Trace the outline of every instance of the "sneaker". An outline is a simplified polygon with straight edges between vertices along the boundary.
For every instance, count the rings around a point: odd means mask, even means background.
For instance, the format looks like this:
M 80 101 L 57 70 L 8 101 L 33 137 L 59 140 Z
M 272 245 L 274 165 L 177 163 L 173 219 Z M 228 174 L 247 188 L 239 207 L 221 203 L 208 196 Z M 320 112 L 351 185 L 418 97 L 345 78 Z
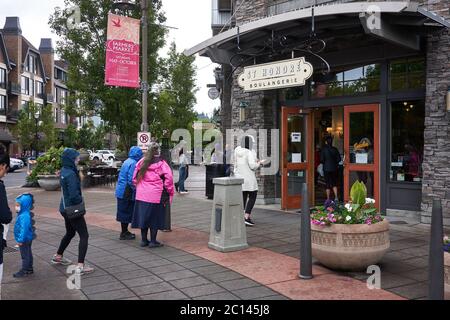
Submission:
M 253 226 L 256 224 L 249 218 L 247 219 L 245 219 L 245 224 L 248 226 Z
M 176 192 L 179 192 L 179 187 L 178 183 L 175 183 L 175 186 Z
M 61 265 L 66 266 L 71 264 L 72 262 L 72 261 L 63 257 L 60 257 L 60 258 L 56 255 L 54 255 L 51 261 L 51 263 L 57 265 Z
M 28 275 L 34 274 L 34 270 L 32 269 L 27 270 L 23 271 Z
M 163 244 L 157 241 L 153 242 L 150 242 L 148 246 L 151 248 L 163 247 Z
M 189 192 L 187 191 L 181 191 L 180 194 L 189 194 Z
M 150 242 L 147 240 L 142 240 L 140 243 L 140 247 L 147 247 L 148 246 Z
M 94 268 L 90 267 L 86 265 L 85 265 L 82 267 L 78 266 L 75 270 L 75 273 L 81 275 L 89 274 L 93 272 L 94 272 Z
M 121 233 L 120 236 L 120 240 L 133 240 L 137 237 L 136 236 L 128 231 L 125 233 Z
M 16 278 L 22 278 L 27 276 L 28 275 L 25 271 L 21 270 L 18 272 L 13 274 L 13 277 Z

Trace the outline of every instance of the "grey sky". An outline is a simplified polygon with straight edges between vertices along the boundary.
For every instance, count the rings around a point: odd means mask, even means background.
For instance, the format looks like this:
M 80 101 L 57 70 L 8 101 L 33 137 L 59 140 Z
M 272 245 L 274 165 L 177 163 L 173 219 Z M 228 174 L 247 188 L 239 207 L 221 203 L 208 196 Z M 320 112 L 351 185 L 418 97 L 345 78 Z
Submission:
M 167 39 L 167 43 L 175 41 L 179 50 L 181 51 L 195 45 L 211 36 L 211 0 L 197 0 L 193 1 L 179 0 L 163 0 L 163 8 L 166 13 L 167 19 L 167 25 L 179 28 L 178 30 L 171 30 Z M 19 16 L 20 18 L 23 34 L 34 46 L 38 47 L 41 38 L 53 38 L 56 43 L 56 35 L 52 33 L 48 25 L 48 19 L 56 6 L 64 7 L 64 0 L 0 0 L 1 4 L 0 19 L 0 28 L 4 26 L 5 17 L 10 16 Z M 197 103 L 195 110 L 199 112 L 203 112 L 211 114 L 214 108 L 219 106 L 219 100 L 210 100 L 207 94 L 206 84 L 215 82 L 213 72 L 215 65 L 210 64 L 210 60 L 206 58 L 197 57 L 196 64 L 198 68 L 197 81 L 197 85 L 200 89 L 197 95 Z

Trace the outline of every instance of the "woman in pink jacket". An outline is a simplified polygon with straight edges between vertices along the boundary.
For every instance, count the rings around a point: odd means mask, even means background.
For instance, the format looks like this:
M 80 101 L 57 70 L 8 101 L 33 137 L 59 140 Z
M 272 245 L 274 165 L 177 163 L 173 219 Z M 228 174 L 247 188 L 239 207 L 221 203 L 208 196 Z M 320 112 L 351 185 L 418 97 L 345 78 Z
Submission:
M 172 202 L 174 191 L 173 175 L 170 166 L 161 158 L 159 145 L 153 142 L 147 152 L 145 158 L 141 159 L 136 165 L 133 177 L 133 182 L 136 187 L 136 199 L 132 223 L 132 228 L 140 228 L 142 237 L 141 246 L 143 247 L 148 246 L 152 248 L 159 247 L 163 245 L 156 240 L 158 230 L 164 230 L 165 210 L 165 206 Z M 150 241 L 148 241 L 148 229 L 150 229 Z

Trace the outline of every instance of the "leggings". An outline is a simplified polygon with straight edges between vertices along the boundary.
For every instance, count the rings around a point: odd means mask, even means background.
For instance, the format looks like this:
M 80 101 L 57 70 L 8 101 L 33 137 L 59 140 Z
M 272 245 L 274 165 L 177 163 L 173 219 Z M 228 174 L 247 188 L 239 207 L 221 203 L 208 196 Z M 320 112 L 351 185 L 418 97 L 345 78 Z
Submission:
M 250 214 L 252 214 L 251 213 L 256 201 L 258 191 L 257 190 L 255 191 L 243 191 L 243 204 L 245 209 L 245 213 Z M 248 197 L 248 201 L 247 203 L 247 199 Z
M 158 230 L 159 229 L 155 228 L 156 229 L 150 228 L 150 242 L 154 243 L 158 242 L 156 240 L 158 232 Z M 141 233 L 142 241 L 148 241 L 148 228 L 143 228 L 145 229 L 141 229 Z
M 84 264 L 85 259 L 88 247 L 88 240 L 89 236 L 86 223 L 84 217 L 76 219 L 68 219 L 64 214 L 63 216 L 65 221 L 66 233 L 62 240 L 57 253 L 58 255 L 62 255 L 77 232 L 80 237 L 78 259 L 78 263 Z

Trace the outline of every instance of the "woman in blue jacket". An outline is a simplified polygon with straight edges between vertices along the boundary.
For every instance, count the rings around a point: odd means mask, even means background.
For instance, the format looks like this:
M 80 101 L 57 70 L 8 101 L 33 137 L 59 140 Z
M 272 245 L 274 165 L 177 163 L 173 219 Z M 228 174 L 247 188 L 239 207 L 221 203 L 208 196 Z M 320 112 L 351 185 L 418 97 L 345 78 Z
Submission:
M 135 187 L 133 184 L 133 175 L 137 162 L 142 158 L 143 154 L 142 150 L 139 147 L 133 146 L 130 151 L 127 159 L 122 166 L 119 175 L 115 195 L 117 199 L 117 216 L 116 220 L 121 223 L 121 229 L 120 240 L 131 240 L 135 239 L 135 235 L 128 231 L 128 227 L 132 220 L 135 201 Z
M 80 204 L 83 200 L 81 189 L 81 185 L 79 173 L 77 167 L 79 160 L 79 153 L 75 150 L 70 148 L 66 148 L 61 156 L 62 164 L 61 175 L 60 180 L 62 192 L 62 196 L 60 204 L 60 212 L 65 221 L 66 233 L 61 242 L 57 254 L 54 255 L 51 261 L 54 264 L 70 265 L 71 261 L 63 257 L 64 252 L 77 232 L 80 238 L 78 256 L 78 265 L 76 270 L 76 273 L 83 275 L 94 271 L 94 269 L 85 265 L 85 258 L 87 253 L 89 236 L 86 222 L 84 216 L 74 219 L 69 219 L 65 213 L 65 207 L 74 206 Z
M 14 274 L 14 278 L 20 278 L 33 273 L 33 266 L 32 243 L 36 236 L 34 231 L 35 229 L 33 226 L 34 222 L 32 218 L 33 216 L 31 210 L 33 209 L 34 199 L 31 194 L 24 194 L 16 198 L 16 211 L 18 214 L 15 224 L 14 229 L 15 240 L 19 246 L 22 260 L 22 267 L 20 271 Z

